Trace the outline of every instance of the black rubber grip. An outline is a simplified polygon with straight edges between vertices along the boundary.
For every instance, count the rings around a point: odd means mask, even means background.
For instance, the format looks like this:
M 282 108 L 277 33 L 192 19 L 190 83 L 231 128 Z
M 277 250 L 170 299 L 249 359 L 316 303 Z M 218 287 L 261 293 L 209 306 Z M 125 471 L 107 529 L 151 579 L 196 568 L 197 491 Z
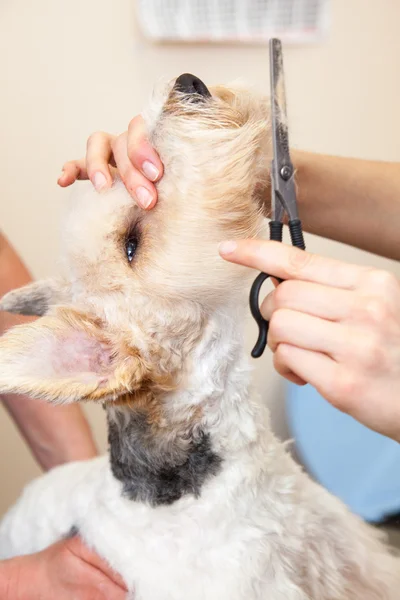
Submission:
M 283 224 L 281 221 L 271 221 L 269 222 L 270 234 L 270 240 L 282 242 Z
M 252 315 L 258 326 L 259 332 L 257 341 L 251 353 L 252 358 L 258 358 L 262 355 L 267 344 L 269 322 L 264 319 L 261 314 L 259 304 L 259 296 L 262 285 L 267 278 L 271 277 L 271 274 L 260 273 L 255 280 L 250 291 L 250 307 Z M 305 246 L 302 229 L 302 225 L 299 219 L 289 220 L 289 226 L 292 245 L 300 249 L 305 250 Z M 270 221 L 270 239 L 276 241 L 282 241 L 282 236 L 283 224 L 279 221 Z M 283 281 L 280 279 L 276 278 L 279 284 Z
M 292 245 L 305 251 L 305 244 L 303 236 L 302 227 L 301 221 L 299 219 L 295 219 L 288 222 L 292 244 Z
M 269 322 L 262 317 L 259 306 L 259 296 L 262 285 L 266 279 L 270 277 L 268 274 L 260 273 L 253 283 L 250 293 L 250 307 L 252 315 L 258 326 L 259 332 L 257 341 L 251 353 L 252 358 L 259 358 L 263 353 L 267 343 L 267 339 L 269 324 Z

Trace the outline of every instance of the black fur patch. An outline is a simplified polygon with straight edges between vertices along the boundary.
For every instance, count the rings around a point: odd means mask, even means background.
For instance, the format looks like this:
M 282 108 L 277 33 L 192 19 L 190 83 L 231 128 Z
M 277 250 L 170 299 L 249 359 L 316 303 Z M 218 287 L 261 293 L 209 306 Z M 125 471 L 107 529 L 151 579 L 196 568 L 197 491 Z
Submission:
M 159 429 L 156 435 L 142 413 L 129 412 L 129 415 L 115 412 L 112 418 L 108 418 L 109 430 L 110 458 L 113 475 L 123 483 L 124 493 L 129 499 L 148 503 L 154 506 L 171 504 L 187 494 L 200 495 L 202 486 L 208 478 L 217 474 L 220 468 L 222 460 L 211 448 L 210 436 L 203 432 L 197 433 L 195 437 L 172 435 L 170 431 L 161 433 Z

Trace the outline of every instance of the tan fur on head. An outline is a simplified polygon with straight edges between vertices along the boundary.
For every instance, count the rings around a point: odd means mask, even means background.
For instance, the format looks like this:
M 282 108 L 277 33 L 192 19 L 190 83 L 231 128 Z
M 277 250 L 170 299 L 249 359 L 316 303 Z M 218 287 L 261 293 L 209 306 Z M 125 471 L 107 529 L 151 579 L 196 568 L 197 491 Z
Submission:
M 83 399 L 132 401 L 177 386 L 190 369 L 192 353 L 211 315 L 226 305 L 242 302 L 252 275 L 250 271 L 223 261 L 218 254 L 218 245 L 222 240 L 256 236 L 261 233 L 263 222 L 258 199 L 259 190 L 266 187 L 270 148 L 267 101 L 243 88 L 211 87 L 212 98 L 194 104 L 172 88 L 173 82 L 156 93 L 145 116 L 150 138 L 165 164 L 165 174 L 158 186 L 159 202 L 154 210 L 146 213 L 137 207 L 121 183 L 117 181 L 109 192 L 99 195 L 89 186 L 81 187 L 70 203 L 64 225 L 63 279 L 58 282 L 40 282 L 5 297 L 0 305 L 3 309 L 47 315 L 32 325 L 21 327 L 3 337 L 0 343 L 0 391 L 24 392 L 54 401 L 71 401 Z M 131 236 L 138 242 L 136 255 L 130 264 L 126 258 L 125 242 Z
M 269 168 L 270 140 L 267 102 L 245 89 L 220 87 L 210 88 L 213 98 L 203 103 L 188 103 L 186 97 L 176 93 L 171 93 L 155 126 L 149 123 L 150 137 L 165 164 L 165 175 L 159 185 L 159 205 L 147 217 L 163 241 L 163 252 L 152 256 L 152 283 L 162 279 L 165 293 L 166 286 L 174 295 L 182 289 L 186 296 L 190 287 L 194 295 L 206 294 L 208 302 L 213 294 L 215 301 L 230 288 L 235 290 L 244 270 L 228 266 L 218 257 L 217 247 L 220 241 L 227 238 L 245 238 L 260 235 L 262 224 L 258 194 L 262 188 L 265 192 Z M 169 262 L 178 266 L 172 273 L 168 266 Z

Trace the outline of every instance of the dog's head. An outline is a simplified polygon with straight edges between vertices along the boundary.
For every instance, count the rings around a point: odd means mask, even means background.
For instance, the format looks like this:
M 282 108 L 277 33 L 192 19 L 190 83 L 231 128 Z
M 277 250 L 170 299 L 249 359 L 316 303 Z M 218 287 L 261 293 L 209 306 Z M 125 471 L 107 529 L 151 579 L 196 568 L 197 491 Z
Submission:
M 191 351 L 201 337 L 210 316 L 227 304 L 241 303 L 252 274 L 245 269 L 225 262 L 218 256 L 218 245 L 222 240 L 258 236 L 262 226 L 260 194 L 266 188 L 269 159 L 269 130 L 267 101 L 243 88 L 207 87 L 194 76 L 184 75 L 154 94 L 145 116 L 149 136 L 165 166 L 165 173 L 158 186 L 159 201 L 153 211 L 145 212 L 137 207 L 121 183 L 117 181 L 109 192 L 98 194 L 88 184 L 84 191 L 79 185 L 64 222 L 63 249 L 63 278 L 35 283 L 7 295 L 0 304 L 0 309 L 42 316 L 35 323 L 15 328 L 2 339 L 0 345 L 0 391 L 16 391 L 60 401 L 87 399 L 114 400 L 136 391 L 158 387 L 164 390 L 176 384 L 176 374 L 190 358 Z

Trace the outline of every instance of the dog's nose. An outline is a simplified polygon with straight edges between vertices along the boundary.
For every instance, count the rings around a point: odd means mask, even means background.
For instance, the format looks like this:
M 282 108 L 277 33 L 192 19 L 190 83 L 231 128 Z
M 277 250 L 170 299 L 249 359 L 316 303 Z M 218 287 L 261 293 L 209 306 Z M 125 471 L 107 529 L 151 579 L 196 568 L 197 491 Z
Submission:
M 206 85 L 197 77 L 191 74 L 185 73 L 178 77 L 176 80 L 174 87 L 179 92 L 189 95 L 196 95 L 205 98 L 212 97 Z

